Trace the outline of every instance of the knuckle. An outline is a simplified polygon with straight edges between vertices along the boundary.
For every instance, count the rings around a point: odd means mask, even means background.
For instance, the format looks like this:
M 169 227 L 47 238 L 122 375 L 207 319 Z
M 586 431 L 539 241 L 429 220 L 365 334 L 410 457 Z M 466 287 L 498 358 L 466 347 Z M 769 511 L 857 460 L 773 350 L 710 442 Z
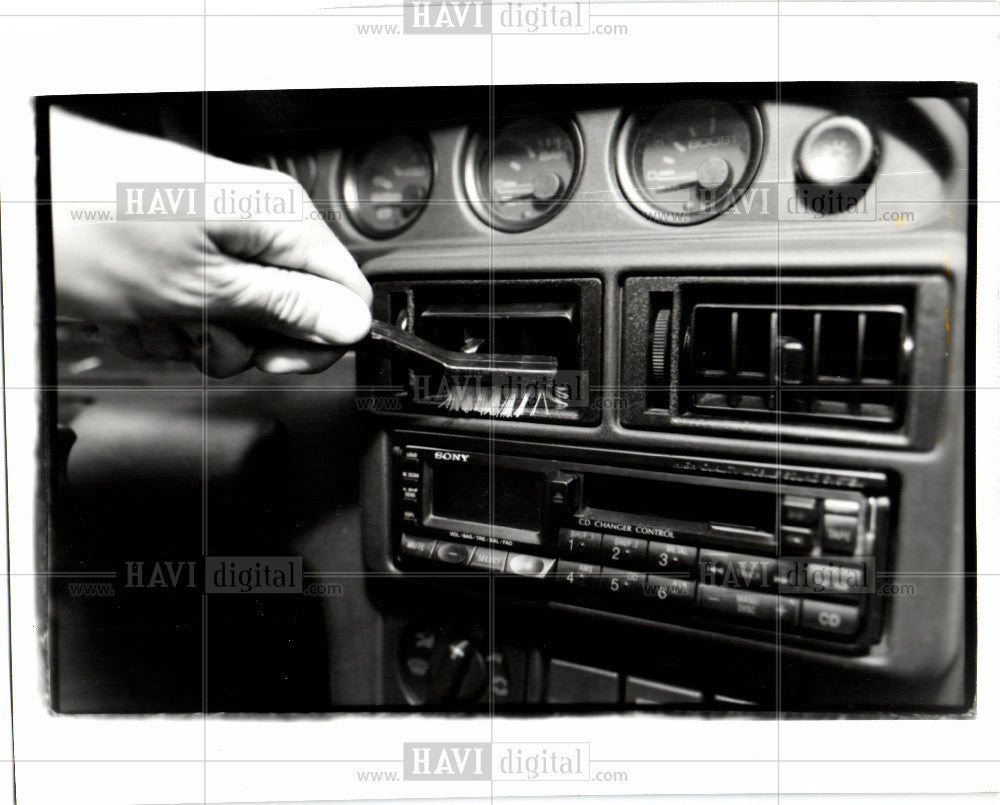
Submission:
M 289 281 L 288 277 L 276 274 L 266 287 L 262 301 L 262 310 L 267 320 L 265 323 L 270 326 L 289 324 L 308 329 L 316 324 L 317 315 L 310 301 L 298 286 Z

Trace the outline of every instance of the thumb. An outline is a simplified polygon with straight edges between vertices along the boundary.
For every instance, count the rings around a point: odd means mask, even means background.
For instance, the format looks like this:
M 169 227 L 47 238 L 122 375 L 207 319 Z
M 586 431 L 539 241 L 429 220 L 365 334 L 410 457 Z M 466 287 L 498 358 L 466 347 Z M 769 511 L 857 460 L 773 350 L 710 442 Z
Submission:
M 290 337 L 314 343 L 333 345 L 349 345 L 361 340 L 370 330 L 371 314 L 364 300 L 356 293 L 338 282 L 301 272 L 282 268 L 227 261 L 213 270 L 220 273 L 210 285 L 220 291 L 208 300 L 210 314 L 223 319 L 272 330 Z

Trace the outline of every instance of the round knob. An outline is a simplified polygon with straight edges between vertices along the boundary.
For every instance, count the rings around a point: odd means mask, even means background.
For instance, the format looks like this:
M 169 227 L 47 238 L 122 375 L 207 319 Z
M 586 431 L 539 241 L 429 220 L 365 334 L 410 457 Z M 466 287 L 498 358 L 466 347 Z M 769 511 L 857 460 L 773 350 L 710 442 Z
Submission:
M 659 383 L 667 382 L 669 370 L 669 353 L 670 323 L 671 313 L 670 309 L 662 309 L 656 314 L 651 341 L 651 364 L 653 380 Z
M 795 159 L 798 178 L 801 182 L 833 188 L 869 182 L 874 174 L 878 156 L 878 146 L 874 135 L 868 126 L 856 118 L 844 115 L 835 115 L 816 122 L 804 135 L 798 146 Z
M 400 639 L 400 680 L 405 697 L 411 705 L 468 704 L 477 702 L 485 692 L 489 679 L 486 662 L 480 649 L 472 638 L 448 633 L 440 629 L 411 627 Z

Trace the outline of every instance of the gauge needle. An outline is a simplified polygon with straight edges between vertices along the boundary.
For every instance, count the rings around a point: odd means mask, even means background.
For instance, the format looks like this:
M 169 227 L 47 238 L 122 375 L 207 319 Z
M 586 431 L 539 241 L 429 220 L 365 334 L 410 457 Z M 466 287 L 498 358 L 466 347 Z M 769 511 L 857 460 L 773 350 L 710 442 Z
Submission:
M 672 183 L 663 185 L 655 188 L 650 188 L 655 192 L 660 193 L 669 192 L 699 185 L 697 173 L 688 173 L 672 177 Z
M 697 172 L 684 174 L 672 177 L 674 183 L 653 189 L 656 193 L 661 193 L 684 189 L 691 187 L 700 187 L 707 191 L 715 191 L 724 186 L 729 179 L 731 171 L 731 167 L 727 161 L 719 157 L 711 157 L 701 164 Z
M 499 193 L 498 201 L 503 203 L 531 199 L 535 199 L 539 201 L 547 201 L 558 195 L 562 185 L 562 179 L 554 173 L 542 173 L 534 176 L 530 184 L 516 184 L 512 187 L 507 187 L 515 192 Z

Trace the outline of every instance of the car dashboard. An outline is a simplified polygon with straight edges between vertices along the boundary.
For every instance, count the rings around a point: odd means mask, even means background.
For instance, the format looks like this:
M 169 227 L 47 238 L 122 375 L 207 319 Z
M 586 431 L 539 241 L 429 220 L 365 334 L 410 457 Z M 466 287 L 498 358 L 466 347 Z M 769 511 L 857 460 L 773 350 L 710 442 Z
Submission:
M 76 100 L 82 112 L 193 143 L 221 156 L 274 169 L 297 182 L 372 283 L 374 319 L 451 355 L 476 356 L 491 369 L 470 388 L 421 356 L 388 352 L 371 339 L 322 375 L 292 380 L 250 372 L 228 381 L 204 380 L 188 367 L 140 364 L 117 355 L 83 324 L 55 317 L 55 423 L 74 436 L 52 496 L 55 522 L 46 550 L 52 568 L 121 570 L 125 562 L 249 555 L 299 557 L 306 596 L 210 596 L 202 589 L 124 590 L 115 603 L 78 600 L 52 581 L 51 688 L 55 710 L 78 712 L 245 711 L 314 712 L 367 710 L 510 714 L 637 710 L 818 714 L 967 713 L 975 695 L 974 520 L 970 513 L 975 258 L 975 87 L 962 83 L 770 83 L 457 87 L 221 93 L 186 95 Z M 205 694 L 196 660 L 206 618 L 211 671 Z M 530 369 L 544 357 L 558 368 L 540 387 Z M 247 671 L 250 636 L 272 647 Z M 148 525 L 139 558 L 129 541 L 138 524 Z M 93 668 L 116 668 L 107 684 L 94 682 Z M 164 640 L 136 652 L 151 627 Z

